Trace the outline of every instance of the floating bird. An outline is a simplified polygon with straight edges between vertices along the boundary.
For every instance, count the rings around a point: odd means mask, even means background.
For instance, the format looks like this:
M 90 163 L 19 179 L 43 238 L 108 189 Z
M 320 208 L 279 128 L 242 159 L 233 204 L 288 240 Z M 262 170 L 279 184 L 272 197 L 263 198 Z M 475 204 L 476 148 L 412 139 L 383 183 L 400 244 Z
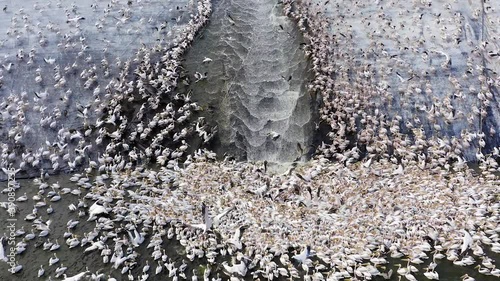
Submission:
M 23 268 L 23 266 L 19 264 L 18 264 L 17 260 L 15 266 L 13 266 L 8 270 L 13 274 L 20 272 Z
M 224 261 L 222 264 L 225 271 L 229 276 L 234 275 L 240 276 L 241 277 L 245 277 L 248 269 L 247 268 L 246 260 L 242 260 L 239 264 L 234 264 L 231 266 L 229 266 L 227 261 Z
M 43 265 L 40 265 L 40 269 L 38 270 L 37 277 L 40 277 L 44 275 L 45 271 L 43 268 Z
M 54 58 L 50 58 L 50 57 L 48 58 L 44 58 L 44 60 L 47 64 L 52 65 L 54 64 L 56 60 Z
M 5 238 L 6 237 L 1 237 L 0 240 L 0 261 L 2 261 L 7 262 L 8 260 L 7 256 L 5 254 L 4 244 L 3 242 Z
M 54 257 L 49 258 L 49 266 L 51 266 L 59 262 L 59 258 L 57 257 L 56 253 L 54 253 Z
M 280 136 L 280 134 L 276 132 L 272 131 L 273 132 L 268 133 L 268 137 L 269 135 L 273 141 L 274 139 L 274 141 L 278 139 Z

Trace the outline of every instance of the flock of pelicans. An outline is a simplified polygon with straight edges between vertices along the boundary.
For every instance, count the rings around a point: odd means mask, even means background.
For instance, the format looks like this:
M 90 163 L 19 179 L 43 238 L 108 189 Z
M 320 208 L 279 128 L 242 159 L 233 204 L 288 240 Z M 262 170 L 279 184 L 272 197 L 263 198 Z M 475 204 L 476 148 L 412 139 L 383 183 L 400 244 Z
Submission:
M 498 186 L 498 148 L 483 155 L 490 132 L 464 130 L 461 139 L 439 134 L 448 123 L 484 117 L 492 98 L 487 90 L 499 84 L 499 80 L 483 69 L 472 70 L 485 88 L 477 94 L 477 107 L 459 117 L 456 99 L 441 102 L 437 100 L 423 111 L 428 115 L 414 118 L 387 115 L 375 108 L 390 100 L 388 88 L 372 89 L 370 66 L 353 65 L 346 71 L 334 63 L 350 57 L 348 51 L 337 47 L 354 34 L 331 35 L 331 23 L 320 16 L 328 3 L 281 0 L 285 14 L 296 21 L 306 40 L 304 50 L 311 60 L 315 79 L 310 83 L 310 92 L 321 100 L 319 127 L 327 126 L 329 142 L 321 144 L 312 160 L 304 164 L 293 163 L 282 175 L 269 172 L 269 163 L 245 163 L 228 160 L 216 161 L 216 155 L 208 149 L 190 149 L 192 138 L 207 145 L 217 131 L 209 127 L 195 113 L 202 109 L 188 94 L 174 94 L 177 83 L 190 83 L 190 77 L 180 75 L 182 56 L 209 18 L 212 4 L 209 0 L 195 2 L 196 9 L 172 46 L 141 47 L 133 59 L 117 63 L 121 73 L 107 85 L 96 83 L 97 69 L 91 67 L 78 74 L 85 89 L 92 91 L 93 102 L 75 108 L 81 129 L 65 129 L 62 122 L 68 113 L 57 108 L 50 112 L 42 103 L 50 94 L 39 91 L 33 98 L 28 93 L 12 94 L 2 100 L 2 118 L 11 120 L 7 141 L 2 142 L 2 167 L 15 167 L 17 174 L 39 168 L 42 174 L 32 182 L 38 187 L 32 212 L 23 218 L 33 226 L 32 230 L 15 229 L 16 254 L 20 255 L 32 245 L 54 254 L 40 265 L 37 276 L 41 278 L 53 273 L 49 278 L 108 280 L 146 280 L 154 275 L 165 274 L 171 279 L 236 280 L 244 279 L 369 280 L 378 276 L 389 280 L 394 273 L 407 280 L 415 280 L 416 265 L 432 259 L 423 275 L 429 279 L 440 279 L 436 269 L 444 257 L 458 266 L 478 265 L 476 270 L 485 275 L 500 276 L 500 270 L 484 250 L 500 253 L 500 204 Z M 111 275 L 88 269 L 69 277 L 67 268 L 57 255 L 62 243 L 52 229 L 53 204 L 66 204 L 71 217 L 63 236 L 66 247 L 84 252 L 99 252 L 103 262 L 115 270 Z M 40 127 L 56 134 L 35 150 L 23 150 L 28 141 L 32 116 L 40 116 Z M 64 89 L 59 105 L 67 104 L 70 89 L 65 81 L 72 68 L 55 65 L 54 89 Z M 56 172 L 63 169 L 80 170 L 83 174 L 73 174 L 67 187 L 51 181 L 47 171 Z M 474 146 L 481 176 L 469 169 L 463 153 Z M 182 247 L 180 260 L 168 255 L 163 247 L 167 240 L 177 241 Z M 77 28 L 84 19 L 74 6 L 67 14 L 67 24 Z M 395 272 L 386 269 L 387 256 L 408 259 Z M 37 63 L 36 53 L 17 52 L 17 63 Z M 0 244 L 0 260 L 8 260 L 5 235 Z M 124 9 L 117 23 L 124 24 L 132 11 Z M 27 269 L 16 262 L 10 269 L 13 275 Z M 95 226 L 82 234 L 81 219 Z M 17 205 L 30 199 L 26 194 L 16 198 Z M 44 58 L 43 64 L 57 64 L 52 58 Z M 19 17 L 27 22 L 28 15 L 19 10 Z M 365 75 L 350 80 L 353 71 Z M 391 73 L 399 80 L 408 73 Z M 17 190 L 23 187 L 17 182 L 9 182 Z M 382 46 L 375 46 L 375 52 L 384 53 Z M 13 65 L 3 64 L 7 74 Z M 83 47 L 80 60 L 88 57 Z M 202 266 L 195 268 L 189 265 L 195 261 Z M 431 88 L 420 91 L 431 96 Z M 37 71 L 38 80 L 42 83 L 43 75 Z M 463 276 L 463 280 L 472 281 L 473 277 Z M 443 71 L 452 62 L 444 62 Z

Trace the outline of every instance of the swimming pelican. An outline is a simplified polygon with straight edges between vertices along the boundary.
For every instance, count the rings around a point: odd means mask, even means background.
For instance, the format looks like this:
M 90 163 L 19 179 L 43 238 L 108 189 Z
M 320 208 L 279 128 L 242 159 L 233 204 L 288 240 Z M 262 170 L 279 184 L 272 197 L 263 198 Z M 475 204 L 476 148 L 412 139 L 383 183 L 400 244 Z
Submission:
M 83 276 L 84 277 L 90 272 L 87 270 L 83 272 L 81 272 L 71 277 L 68 277 L 65 273 L 63 274 L 64 278 L 63 281 L 77 281 L 82 280 Z M 94 280 L 93 278 L 92 280 Z
M 222 264 L 226 273 L 230 276 L 234 274 L 244 277 L 246 275 L 247 271 L 247 267 L 246 260 L 242 260 L 239 264 L 234 264 L 231 266 L 229 266 L 227 261 L 224 261 Z
M 157 275 L 161 273 L 162 271 L 163 266 L 161 264 L 159 260 L 158 262 L 158 266 L 156 268 L 155 274 Z
M 33 240 L 36 236 L 33 229 L 31 229 L 31 233 L 26 234 L 25 237 L 26 240 Z
M 60 248 L 60 244 L 58 242 L 56 238 L 56 242 L 51 245 L 49 250 L 52 251 L 54 251 Z
M 19 264 L 18 263 L 16 260 L 16 265 L 10 268 L 9 271 L 13 274 L 14 274 L 22 270 L 23 266 Z
M 137 247 L 144 242 L 145 238 L 139 233 L 135 227 L 134 228 L 134 235 L 129 231 L 127 231 L 129 236 L 129 240 L 131 244 L 135 247 Z
M 102 250 L 105 246 L 105 244 L 101 241 L 100 240 L 96 242 L 91 241 L 92 246 L 87 247 L 84 251 L 84 253 L 92 251 L 97 249 Z
M 64 274 L 67 269 L 67 267 L 63 266 L 65 265 L 61 263 L 61 264 L 57 269 L 56 267 L 55 274 L 56 272 L 55 277 L 57 278 Z
M 474 281 L 476 280 L 472 277 L 471 277 L 467 274 L 464 275 L 460 277 L 462 280 L 463 281 Z
M 148 260 L 146 260 L 146 265 L 144 266 L 142 271 L 144 272 L 142 273 L 147 273 L 148 270 L 149 272 L 150 266 L 148 262 Z
M 426 271 L 428 272 L 424 272 L 424 276 L 431 280 L 439 280 L 439 274 L 437 272 L 433 271 Z
M 40 277 L 43 276 L 45 272 L 43 268 L 43 265 L 40 265 L 40 269 L 38 271 L 38 275 L 36 276 Z
M 54 257 L 51 257 L 49 260 L 49 266 L 51 266 L 57 263 L 58 261 L 59 263 L 59 258 L 57 258 L 56 253 L 54 253 Z

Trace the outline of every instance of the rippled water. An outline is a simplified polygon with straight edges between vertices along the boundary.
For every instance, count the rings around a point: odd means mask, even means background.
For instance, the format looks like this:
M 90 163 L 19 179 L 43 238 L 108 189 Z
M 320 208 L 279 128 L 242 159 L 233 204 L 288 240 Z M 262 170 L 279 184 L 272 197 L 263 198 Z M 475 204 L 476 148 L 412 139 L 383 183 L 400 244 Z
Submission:
M 293 22 L 283 15 L 281 6 L 274 1 L 233 1 L 221 0 L 214 3 L 213 15 L 210 22 L 188 52 L 185 64 L 191 81 L 196 81 L 195 72 L 206 74 L 207 78 L 191 84 L 190 89 L 194 99 L 200 101 L 202 106 L 208 109 L 207 120 L 214 119 L 218 125 L 220 148 L 215 148 L 223 153 L 235 154 L 239 158 L 253 161 L 266 160 L 270 162 L 291 162 L 307 153 L 313 138 L 313 103 L 305 87 L 308 79 L 308 64 L 301 49 L 302 39 Z M 206 57 L 213 61 L 203 63 Z

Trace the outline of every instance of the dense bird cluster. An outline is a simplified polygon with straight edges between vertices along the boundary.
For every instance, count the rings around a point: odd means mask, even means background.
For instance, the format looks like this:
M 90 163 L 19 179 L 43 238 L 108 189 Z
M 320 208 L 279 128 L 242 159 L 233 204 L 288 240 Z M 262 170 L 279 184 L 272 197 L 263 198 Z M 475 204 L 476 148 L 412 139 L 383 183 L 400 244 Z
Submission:
M 68 20 L 59 24 L 51 21 L 44 26 L 41 22 L 34 22 L 22 8 L 14 12 L 8 32 L 8 41 L 17 33 L 20 46 L 27 45 L 22 39 L 34 32 L 45 40 L 37 46 L 33 46 L 28 56 L 21 47 L 15 56 L 6 55 L 1 60 L 3 67 L 1 75 L 11 83 L 18 83 L 20 79 L 15 76 L 26 70 L 26 83 L 35 84 L 20 90 L 18 86 L 1 87 L 3 95 L 0 105 L 2 123 L 1 166 L 19 168 L 19 176 L 35 176 L 41 170 L 42 174 L 63 171 L 77 171 L 85 168 L 88 173 L 95 170 L 103 171 L 122 170 L 138 164 L 157 162 L 162 165 L 176 166 L 178 161 L 186 159 L 189 139 L 197 138 L 202 145 L 208 143 L 216 131 L 207 127 L 203 119 L 195 116 L 202 108 L 190 99 L 190 94 L 178 94 L 173 91 L 179 82 L 189 83 L 189 77 L 181 79 L 180 74 L 182 56 L 193 40 L 196 33 L 206 22 L 211 12 L 210 1 L 201 1 L 170 9 L 169 14 L 177 16 L 154 27 L 152 38 L 158 37 L 157 43 L 139 46 L 130 58 L 123 58 L 107 50 L 112 42 L 99 43 L 99 33 L 114 28 L 119 34 L 121 29 L 127 27 L 127 34 L 136 34 L 143 31 L 128 20 L 136 15 L 132 4 L 113 1 L 106 6 L 103 15 L 81 15 L 79 7 L 73 4 L 71 8 L 60 5 L 52 7 L 50 2 L 33 8 L 42 14 L 49 10 L 65 10 Z M 46 54 L 47 37 L 62 52 L 57 58 L 36 55 L 38 51 Z M 95 16 L 97 33 L 82 22 L 91 20 Z M 151 25 L 160 20 L 141 17 L 140 23 Z M 166 32 L 166 25 L 176 25 Z M 95 3 L 93 13 L 100 11 Z M 92 39 L 87 39 L 85 34 L 92 34 Z M 47 72 L 47 68 L 53 68 L 53 73 Z M 25 31 L 21 32 L 23 21 Z M 35 81 L 28 81 L 32 75 Z M 15 73 L 13 67 L 19 69 Z
M 482 16 L 469 18 L 468 9 L 477 8 L 455 4 L 447 4 L 445 10 L 431 3 L 414 2 L 411 9 L 404 3 L 388 2 L 373 4 L 358 2 L 352 5 L 343 1 L 284 1 L 287 14 L 296 20 L 308 44 L 305 49 L 311 60 L 315 76 L 309 88 L 317 95 L 320 103 L 320 127 L 324 129 L 327 141 L 319 147 L 318 152 L 330 158 L 343 162 L 353 162 L 362 158 L 375 159 L 386 158 L 403 165 L 415 164 L 432 169 L 439 167 L 450 169 L 467 161 L 477 161 L 487 168 L 498 169 L 498 134 L 495 121 L 499 113 L 495 103 L 495 96 L 498 92 L 499 78 L 498 57 L 490 56 L 498 47 L 495 41 L 499 34 L 494 4 L 488 2 L 473 12 Z M 472 26 L 483 20 L 481 35 L 474 33 Z
M 443 50 L 424 50 L 425 43 L 413 51 L 410 37 L 397 54 L 387 49 L 395 24 L 389 17 L 391 7 L 378 2 L 370 4 L 378 11 L 364 14 L 369 7 L 360 3 L 341 5 L 340 1 L 282 1 L 284 13 L 295 20 L 305 39 L 304 50 L 311 60 L 314 78 L 309 87 L 310 93 L 320 100 L 320 129 L 327 131 L 327 138 L 311 161 L 301 164 L 293 163 L 284 174 L 271 173 L 269 163 L 244 163 L 227 160 L 215 161 L 215 153 L 205 149 L 195 149 L 187 156 L 190 138 L 209 143 L 215 132 L 194 114 L 201 109 L 188 95 L 173 92 L 179 83 L 189 83 L 189 78 L 179 75 L 183 55 L 210 15 L 211 5 L 209 0 L 197 2 L 196 9 L 172 46 L 141 47 L 133 59 L 113 62 L 121 71 L 106 86 L 96 83 L 97 67 L 84 70 L 78 76 L 93 94 L 93 102 L 77 107 L 78 130 L 60 127 L 66 113 L 57 106 L 49 113 L 43 104 L 34 106 L 43 127 L 57 132 L 56 140 L 47 140 L 40 150 L 32 151 L 25 147 L 25 115 L 29 113 L 28 93 L 11 95 L 2 101 L 12 126 L 3 147 L 2 166 L 15 165 L 19 174 L 28 166 L 35 168 L 47 163 L 57 172 L 61 157 L 71 170 L 81 167 L 85 173 L 72 175 L 68 185 L 51 182 L 43 169 L 41 177 L 32 180 L 38 189 L 32 197 L 34 209 L 23 218 L 34 227 L 31 231 L 16 229 L 16 252 L 20 255 L 30 246 L 31 240 L 44 251 L 55 253 L 47 260 L 52 273 L 67 280 L 91 279 L 144 280 L 162 274 L 173 280 L 185 279 L 198 280 L 284 279 L 325 280 L 390 278 L 394 271 L 384 269 L 389 257 L 409 259 L 394 272 L 408 280 L 416 280 L 417 265 L 432 259 L 423 275 L 429 279 L 440 279 L 436 269 L 444 257 L 458 266 L 478 265 L 479 274 L 500 276 L 500 271 L 486 252 L 500 253 L 500 208 L 497 172 L 498 149 L 486 144 L 497 135 L 493 126 L 483 119 L 496 114 L 491 106 L 498 79 L 492 73 L 496 70 L 483 68 L 471 56 L 468 77 L 447 76 L 456 91 L 443 100 L 432 94 L 440 91 L 430 76 L 450 70 L 456 60 Z M 65 275 L 67 269 L 57 255 L 62 245 L 86 253 L 99 252 L 103 263 L 115 270 L 108 274 L 86 270 L 69 277 Z M 53 230 L 53 219 L 43 219 L 40 209 L 45 207 L 48 218 L 54 215 L 52 204 L 66 203 L 71 216 L 60 244 Z M 54 88 L 70 92 L 65 72 L 53 57 L 45 57 L 44 63 L 55 66 Z M 412 68 L 403 58 L 416 51 L 427 61 L 438 55 L 439 70 L 429 66 Z M 77 14 L 77 7 L 72 7 L 64 24 L 77 28 L 90 17 Z M 368 37 L 381 39 L 358 53 L 357 37 L 362 30 L 369 30 Z M 473 150 L 481 171 L 480 177 L 467 167 L 468 148 Z M 462 93 L 461 78 L 479 86 L 476 94 Z M 120 17 L 113 17 L 116 26 L 123 26 L 129 21 L 131 10 L 124 9 Z M 20 50 L 16 59 L 36 63 L 37 57 Z M 466 109 L 459 95 L 467 95 L 467 101 L 477 98 L 476 108 Z M 42 84 L 47 80 L 41 71 L 35 71 L 34 83 Z M 173 242 L 177 257 L 166 253 L 165 244 Z M 435 22 L 463 21 L 463 17 L 444 19 L 440 14 Z M 31 199 L 25 194 L 15 200 L 18 206 Z M 389 109 L 395 104 L 401 104 L 401 116 Z M 41 100 L 52 95 L 40 90 L 35 97 Z M 106 19 L 96 22 L 96 29 L 107 28 Z M 23 265 L 17 264 L 9 270 L 14 274 L 23 270 Z M 6 260 L 4 244 L 0 242 L 0 260 Z M 365 58 L 377 58 L 378 65 L 367 65 Z M 481 51 L 495 59 L 487 43 Z M 81 58 L 91 63 L 91 55 L 82 50 Z M 61 97 L 60 104 L 69 103 L 71 93 Z M 357 18 L 362 22 L 351 26 L 345 20 Z M 333 6 L 340 15 L 333 16 L 326 10 Z M 41 265 L 37 276 L 44 277 L 46 268 Z M 413 4 L 422 8 L 432 6 L 421 1 Z M 427 13 L 411 18 L 417 24 Z M 7 61 L 3 69 L 8 72 L 14 67 Z M 159 164 L 159 169 L 143 165 L 152 162 Z M 154 29 L 161 33 L 166 24 L 162 23 Z M 82 224 L 92 224 L 90 232 L 83 229 Z M 61 48 L 73 46 L 70 38 Z M 412 24 L 397 22 L 400 29 Z M 459 32 L 450 38 L 463 40 Z M 191 265 L 194 261 L 203 265 L 195 269 Z M 457 127 L 462 136 L 451 135 Z M 16 191 L 22 186 L 17 182 L 12 182 Z M 482 16 L 491 8 L 486 3 Z M 414 95 L 422 95 L 427 99 L 415 99 Z M 397 70 L 392 63 L 406 69 Z M 402 85 L 393 93 L 394 85 Z M 45 44 L 49 37 L 39 39 Z M 106 60 L 100 66 L 110 66 Z

